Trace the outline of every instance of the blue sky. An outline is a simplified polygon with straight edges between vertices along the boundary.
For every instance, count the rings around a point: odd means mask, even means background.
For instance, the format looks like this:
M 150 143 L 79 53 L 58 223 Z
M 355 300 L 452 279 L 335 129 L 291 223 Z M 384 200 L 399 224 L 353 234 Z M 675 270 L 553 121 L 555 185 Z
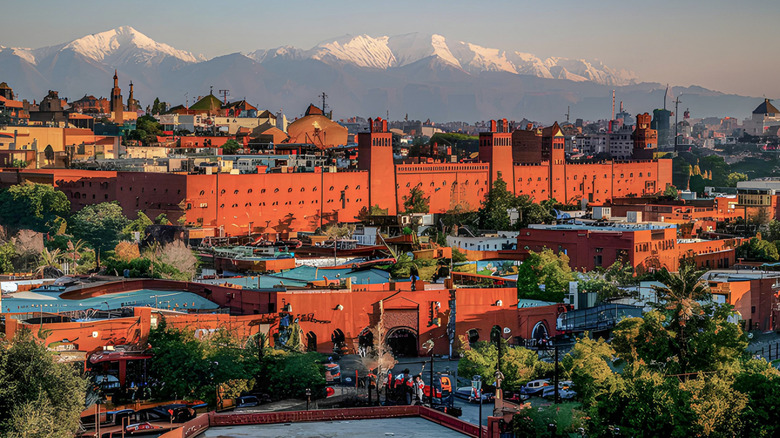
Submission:
M 527 52 L 538 55 L 601 59 L 608 66 L 633 70 L 644 80 L 679 85 L 699 85 L 722 91 L 757 96 L 780 96 L 780 85 L 776 72 L 780 64 L 780 49 L 777 44 L 780 0 L 620 1 L 555 0 L 549 1 L 511 0 L 393 0 L 381 2 L 365 0 L 211 1 L 138 0 L 130 2 L 114 0 L 23 0 L 0 0 L 5 15 L 0 31 L 0 45 L 16 47 L 37 47 L 65 42 L 84 35 L 124 25 L 131 25 L 155 40 L 208 57 L 287 45 L 308 49 L 323 40 L 347 34 L 391 35 L 412 32 L 435 33 L 489 47 Z

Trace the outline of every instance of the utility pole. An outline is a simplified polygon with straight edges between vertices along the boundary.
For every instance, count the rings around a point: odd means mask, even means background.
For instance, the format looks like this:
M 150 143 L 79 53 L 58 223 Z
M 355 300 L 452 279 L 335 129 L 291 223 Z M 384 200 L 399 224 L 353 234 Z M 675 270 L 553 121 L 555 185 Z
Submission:
M 329 96 L 324 93 L 326 92 L 322 92 L 320 96 L 322 100 L 322 109 L 323 115 L 327 116 L 326 113 L 326 109 L 327 105 L 326 103 L 326 99 Z
M 222 89 L 217 92 L 223 96 L 223 102 L 226 106 L 227 102 L 227 97 L 229 94 L 229 90 L 227 89 Z
M 566 123 L 568 124 L 570 121 L 570 106 L 567 106 L 567 111 L 565 115 L 566 115 Z

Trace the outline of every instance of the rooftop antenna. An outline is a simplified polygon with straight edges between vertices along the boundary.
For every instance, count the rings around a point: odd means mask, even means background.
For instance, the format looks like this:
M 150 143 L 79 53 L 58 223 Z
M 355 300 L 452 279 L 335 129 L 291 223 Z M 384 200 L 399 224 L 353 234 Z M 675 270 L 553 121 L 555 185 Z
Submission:
M 217 92 L 223 96 L 223 102 L 226 106 L 227 104 L 227 97 L 229 94 L 229 90 L 225 89 L 222 89 Z
M 188 92 L 185 92 L 185 108 L 189 109 L 188 100 Z
M 675 152 L 679 151 L 678 150 L 678 106 L 679 106 L 681 93 L 680 95 L 678 95 L 675 101 L 675 138 L 674 142 L 675 146 Z
M 565 115 L 566 115 L 566 122 L 568 125 L 570 118 L 570 106 L 567 106 L 567 111 Z
M 322 99 L 322 111 L 324 115 L 326 111 L 325 110 L 327 105 L 326 103 L 326 99 L 328 96 L 324 93 L 326 92 L 322 92 L 320 96 Z

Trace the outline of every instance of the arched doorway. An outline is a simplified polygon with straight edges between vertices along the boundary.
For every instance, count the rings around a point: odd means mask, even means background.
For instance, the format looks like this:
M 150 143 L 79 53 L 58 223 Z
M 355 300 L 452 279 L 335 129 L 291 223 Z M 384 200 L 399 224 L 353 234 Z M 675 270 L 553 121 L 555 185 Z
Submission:
M 543 339 L 549 338 L 549 333 L 545 321 L 538 321 L 535 325 L 532 331 L 532 338 L 537 341 Z
M 360 334 L 358 339 L 358 343 L 359 347 L 366 350 L 366 351 L 370 350 L 374 348 L 374 334 L 369 328 L 365 328 Z
M 478 342 L 480 337 L 477 329 L 471 329 L 467 331 L 467 336 L 469 344 L 473 346 L 476 342 Z
M 306 337 L 307 347 L 307 351 L 314 352 L 318 351 L 317 350 L 317 338 L 316 334 L 312 331 L 311 331 L 307 333 Z
M 341 330 L 337 328 L 338 329 L 334 330 L 331 336 L 331 339 L 333 343 L 333 352 L 337 354 L 346 354 L 345 335 Z
M 414 357 L 418 355 L 418 341 L 416 332 L 412 329 L 407 327 L 397 327 L 390 330 L 387 337 L 387 346 L 395 357 Z

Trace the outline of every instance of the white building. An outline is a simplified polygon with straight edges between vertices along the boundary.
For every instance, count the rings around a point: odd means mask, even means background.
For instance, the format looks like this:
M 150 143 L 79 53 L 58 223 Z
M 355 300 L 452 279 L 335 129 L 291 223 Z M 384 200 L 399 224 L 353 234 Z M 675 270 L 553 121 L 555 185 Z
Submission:
M 512 231 L 501 231 L 495 234 L 474 237 L 460 236 L 446 236 L 447 245 L 451 247 L 456 247 L 461 249 L 483 251 L 491 251 L 515 249 L 517 244 L 517 237 L 520 232 Z
M 743 126 L 745 133 L 752 135 L 762 135 L 768 132 L 771 127 L 780 127 L 780 111 L 771 104 L 768 98 L 762 103 L 754 110 L 750 119 L 745 119 Z

